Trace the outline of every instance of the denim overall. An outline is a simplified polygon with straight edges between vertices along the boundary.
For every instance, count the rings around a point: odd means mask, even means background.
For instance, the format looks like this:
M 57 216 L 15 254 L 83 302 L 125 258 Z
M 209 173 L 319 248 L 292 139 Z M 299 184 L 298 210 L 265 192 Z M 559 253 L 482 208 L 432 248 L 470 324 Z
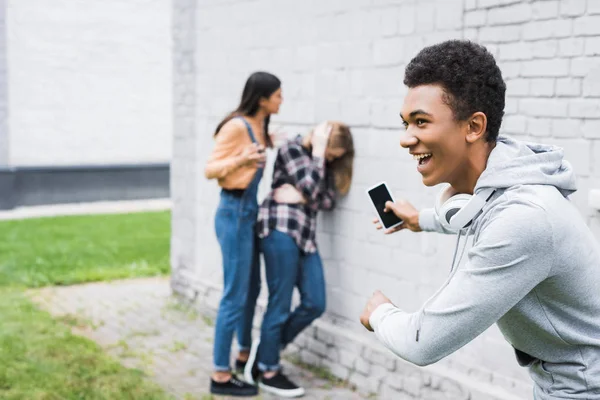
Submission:
M 255 227 L 258 212 L 257 195 L 258 187 L 263 174 L 263 168 L 258 168 L 249 186 L 244 190 L 222 190 L 220 200 L 215 219 L 215 228 L 218 241 L 222 251 L 224 287 L 216 320 L 213 356 L 214 367 L 216 371 L 230 371 L 230 362 L 231 344 L 236 331 L 240 350 L 248 350 L 251 345 L 251 333 L 256 301 L 260 291 L 260 275 L 259 252 Z M 240 117 L 244 121 L 253 144 L 257 142 L 250 125 L 245 119 Z

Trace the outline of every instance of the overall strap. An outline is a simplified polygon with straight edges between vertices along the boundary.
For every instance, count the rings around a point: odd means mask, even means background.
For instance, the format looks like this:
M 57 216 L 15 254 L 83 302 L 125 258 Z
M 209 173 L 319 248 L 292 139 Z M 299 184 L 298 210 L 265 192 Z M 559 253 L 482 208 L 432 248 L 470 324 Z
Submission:
M 253 143 L 257 143 L 257 141 L 255 137 L 251 126 L 248 122 L 244 117 L 241 116 L 237 118 L 239 118 L 242 119 L 248 130 L 249 135 Z

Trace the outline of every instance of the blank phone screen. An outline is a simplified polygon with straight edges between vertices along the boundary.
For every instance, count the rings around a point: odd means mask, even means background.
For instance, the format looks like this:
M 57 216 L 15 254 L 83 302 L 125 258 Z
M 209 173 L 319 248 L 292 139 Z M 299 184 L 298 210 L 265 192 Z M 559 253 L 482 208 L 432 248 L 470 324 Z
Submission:
M 403 221 L 392 212 L 384 212 L 385 207 L 385 203 L 392 200 L 391 196 L 384 184 L 382 184 L 368 191 L 368 193 L 376 209 L 385 228 L 389 228 Z

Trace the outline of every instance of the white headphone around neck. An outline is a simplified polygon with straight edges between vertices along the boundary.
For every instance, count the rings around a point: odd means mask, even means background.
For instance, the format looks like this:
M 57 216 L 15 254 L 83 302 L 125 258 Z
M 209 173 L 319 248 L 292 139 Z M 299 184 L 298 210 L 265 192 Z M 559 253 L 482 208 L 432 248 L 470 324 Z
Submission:
M 454 194 L 450 185 L 441 190 L 437 198 L 435 205 L 435 209 L 439 222 L 446 230 L 455 231 L 468 227 L 472 221 L 484 207 L 486 203 L 491 197 L 496 190 L 493 188 L 487 188 L 483 189 L 474 195 L 462 194 Z

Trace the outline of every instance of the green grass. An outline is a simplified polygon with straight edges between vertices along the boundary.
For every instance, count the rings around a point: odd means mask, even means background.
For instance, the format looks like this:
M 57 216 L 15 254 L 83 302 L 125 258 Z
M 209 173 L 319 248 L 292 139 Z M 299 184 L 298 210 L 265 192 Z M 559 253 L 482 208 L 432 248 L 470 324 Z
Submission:
M 160 388 L 146 379 L 143 371 L 126 368 L 105 354 L 101 348 L 90 340 L 73 335 L 70 328 L 86 325 L 90 322 L 76 315 L 54 319 L 47 313 L 38 309 L 23 293 L 23 289 L 48 285 L 64 285 L 103 280 L 159 275 L 169 273 L 170 216 L 168 212 L 121 215 L 106 215 L 48 218 L 0 222 L 0 326 L 0 399 L 62 400 L 139 399 L 156 400 L 171 399 Z
M 143 373 L 138 370 L 124 368 L 116 361 L 105 355 L 100 347 L 88 340 L 71 334 L 68 326 L 51 318 L 48 314 L 37 309 L 20 291 L 3 289 L 0 292 L 0 369 L 0 399 L 42 399 L 47 400 L 74 399 L 139 399 L 158 400 L 171 399 L 152 383 L 144 379 Z
M 31 287 L 37 287 L 49 285 L 66 285 L 85 282 L 166 274 L 169 270 L 170 214 L 166 212 L 131 214 L 59 217 L 0 222 L 0 286 L 13 285 Z

